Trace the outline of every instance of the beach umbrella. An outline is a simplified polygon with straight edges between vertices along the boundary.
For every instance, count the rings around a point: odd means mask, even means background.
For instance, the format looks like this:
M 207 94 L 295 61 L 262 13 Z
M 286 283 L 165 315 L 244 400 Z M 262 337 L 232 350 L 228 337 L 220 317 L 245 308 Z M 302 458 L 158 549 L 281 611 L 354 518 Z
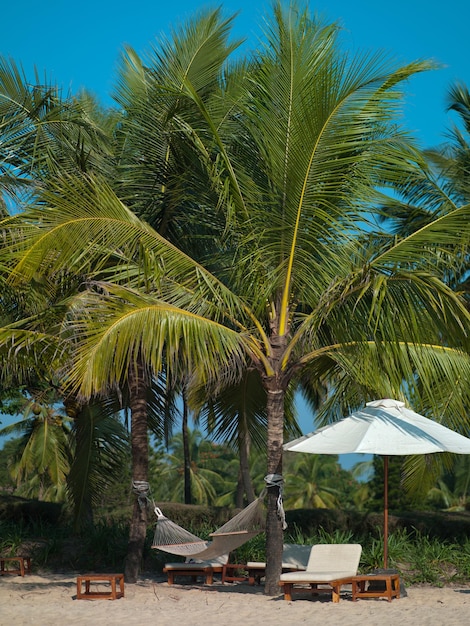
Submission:
M 470 454 L 470 439 L 463 436 L 450 429 L 407 408 L 403 402 L 391 399 L 383 399 L 367 403 L 365 407 L 338 421 L 284 445 L 284 450 L 288 451 L 321 454 L 367 453 L 384 455 L 384 567 L 387 568 L 388 555 L 388 455 L 414 455 L 441 452 L 449 452 L 461 454 Z

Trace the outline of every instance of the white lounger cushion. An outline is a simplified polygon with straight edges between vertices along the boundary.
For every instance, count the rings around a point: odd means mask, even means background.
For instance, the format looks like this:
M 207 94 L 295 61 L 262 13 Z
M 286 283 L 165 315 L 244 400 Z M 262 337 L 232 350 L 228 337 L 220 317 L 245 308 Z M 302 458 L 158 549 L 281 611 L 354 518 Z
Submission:
M 345 578 L 350 578 L 356 575 L 357 570 L 338 570 L 336 571 L 329 571 L 325 572 L 319 571 L 312 572 L 304 571 L 300 571 L 285 573 L 281 575 L 280 580 L 283 582 L 297 582 L 301 583 L 318 582 L 329 582 Z

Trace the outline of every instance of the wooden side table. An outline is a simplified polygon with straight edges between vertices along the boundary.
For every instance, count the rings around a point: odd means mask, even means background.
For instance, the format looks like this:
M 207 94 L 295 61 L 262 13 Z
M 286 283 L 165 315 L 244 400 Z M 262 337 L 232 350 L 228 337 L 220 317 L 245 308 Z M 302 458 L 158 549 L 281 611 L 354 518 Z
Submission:
M 393 598 L 400 598 L 400 583 L 398 574 L 371 574 L 369 575 L 358 575 L 352 578 L 352 600 L 355 601 L 359 598 L 378 598 L 385 597 L 390 603 Z M 384 583 L 383 588 L 374 587 L 370 582 L 375 582 Z
M 104 599 L 113 600 L 124 597 L 124 574 L 85 574 L 77 577 L 77 599 L 87 599 L 91 600 L 98 599 Z M 111 589 L 107 591 L 91 591 L 90 586 L 91 582 L 98 583 L 111 583 Z M 82 583 L 85 583 L 85 591 L 82 591 Z M 116 584 L 119 583 L 119 590 L 117 590 Z
M 13 575 L 18 575 L 25 576 L 25 574 L 31 574 L 31 557 L 0 557 L 0 575 L 4 575 L 8 574 Z M 17 567 L 9 570 L 6 566 L 7 563 L 17 563 Z

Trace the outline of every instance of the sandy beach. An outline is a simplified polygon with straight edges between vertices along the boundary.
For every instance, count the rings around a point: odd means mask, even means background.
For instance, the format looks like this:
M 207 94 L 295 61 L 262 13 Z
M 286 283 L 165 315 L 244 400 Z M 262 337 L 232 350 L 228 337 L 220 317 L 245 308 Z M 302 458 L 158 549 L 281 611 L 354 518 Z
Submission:
M 63 574 L 36 574 L 24 576 L 4 576 L 0 578 L 0 624 L 47 626 L 60 624 L 95 625 L 115 625 L 152 624 L 158 626 L 231 626 L 290 625 L 318 623 L 337 626 L 364 626 L 394 626 L 404 623 L 408 626 L 443 625 L 449 626 L 468 624 L 470 611 L 470 586 L 457 585 L 440 588 L 423 586 L 406 588 L 407 595 L 390 603 L 383 599 L 363 599 L 353 602 L 347 588 L 339 604 L 332 604 L 329 594 L 319 596 L 297 595 L 293 602 L 284 601 L 282 595 L 272 598 L 264 595 L 262 586 L 251 587 L 246 583 L 222 584 L 216 581 L 212 586 L 185 584 L 168 585 L 163 578 L 143 578 L 135 584 L 125 584 L 125 597 L 115 600 L 76 600 L 76 574 L 68 572 Z

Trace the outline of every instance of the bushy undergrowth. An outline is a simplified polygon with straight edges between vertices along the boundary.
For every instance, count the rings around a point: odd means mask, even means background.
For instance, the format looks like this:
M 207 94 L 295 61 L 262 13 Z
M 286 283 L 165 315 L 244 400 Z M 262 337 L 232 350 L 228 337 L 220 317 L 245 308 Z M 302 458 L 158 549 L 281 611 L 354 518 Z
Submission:
M 50 515 L 13 515 L 10 501 L 8 515 L 0 505 L 0 554 L 5 556 L 20 555 L 32 555 L 34 568 L 41 570 L 109 571 L 123 568 L 127 549 L 128 521 L 104 516 L 80 534 L 73 533 L 71 521 L 65 516 L 51 519 Z M 437 533 L 434 526 L 426 533 L 417 513 L 417 526 L 413 527 L 409 519 L 406 525 L 392 524 L 388 545 L 389 561 L 388 566 L 398 570 L 405 585 L 425 583 L 435 585 L 470 582 L 470 540 L 462 530 L 465 519 L 457 520 L 460 530 L 456 532 L 448 525 L 448 537 L 442 537 L 442 528 Z M 357 517 L 348 529 L 350 518 L 342 513 L 310 511 L 310 517 L 304 512 L 292 512 L 287 516 L 290 521 L 285 537 L 285 543 L 299 543 L 311 545 L 317 543 L 360 543 L 363 547 L 360 571 L 367 572 L 383 566 L 383 541 L 379 516 L 370 519 L 368 524 L 357 525 Z M 212 531 L 226 521 L 229 514 L 226 510 L 165 504 L 164 515 L 205 540 Z M 155 525 L 153 520 L 149 525 L 142 568 L 144 575 L 159 575 L 166 561 L 181 559 L 151 548 Z M 262 561 L 266 559 L 264 534 L 259 534 L 231 554 L 231 562 Z M 377 523 L 373 527 L 372 519 Z M 317 525 L 312 524 L 314 518 Z

